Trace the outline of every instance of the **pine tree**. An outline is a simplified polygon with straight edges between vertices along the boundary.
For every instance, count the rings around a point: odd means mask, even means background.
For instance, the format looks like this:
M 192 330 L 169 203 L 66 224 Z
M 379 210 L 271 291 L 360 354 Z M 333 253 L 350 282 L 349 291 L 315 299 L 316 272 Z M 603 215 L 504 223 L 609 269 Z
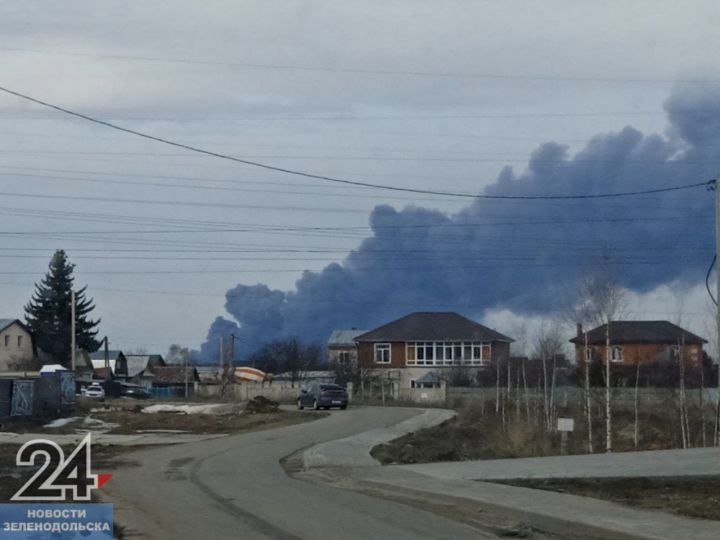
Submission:
M 53 357 L 59 363 L 70 368 L 71 328 L 71 296 L 74 280 L 73 274 L 74 264 L 69 263 L 64 250 L 57 250 L 49 263 L 49 270 L 41 282 L 35 284 L 35 291 L 30 302 L 25 307 L 27 325 L 33 334 L 36 346 Z M 96 328 L 100 320 L 92 321 L 87 317 L 94 308 L 93 299 L 85 299 L 86 286 L 75 292 L 76 310 L 76 341 L 77 347 L 91 352 L 97 350 L 101 344 L 96 339 L 97 332 Z

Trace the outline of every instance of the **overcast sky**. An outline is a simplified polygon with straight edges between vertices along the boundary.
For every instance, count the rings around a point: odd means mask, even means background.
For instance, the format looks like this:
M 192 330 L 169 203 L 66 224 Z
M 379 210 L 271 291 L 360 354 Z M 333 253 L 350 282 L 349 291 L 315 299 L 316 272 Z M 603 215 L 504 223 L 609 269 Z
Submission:
M 521 174 L 537 145 L 551 140 L 579 150 L 590 137 L 630 125 L 644 133 L 666 134 L 668 123 L 663 105 L 672 93 L 718 77 L 720 10 L 716 2 L 624 1 L 351 1 L 45 2 L 25 1 L 0 6 L 1 86 L 151 134 L 273 165 L 379 184 L 476 193 L 495 181 L 506 164 Z M 366 237 L 369 214 L 378 203 L 402 208 L 410 203 L 455 214 L 468 201 L 349 187 L 267 171 L 191 153 L 97 126 L 0 94 L 0 228 L 1 234 L 0 317 L 21 317 L 35 281 L 40 280 L 54 249 L 65 248 L 75 265 L 78 284 L 87 285 L 112 346 L 164 352 L 171 342 L 198 348 L 214 318 L 224 313 L 224 293 L 239 282 L 291 291 L 303 270 L 318 270 L 343 257 Z M 683 285 L 692 288 L 695 314 L 706 308 L 697 282 Z M 355 234 L 338 235 L 308 227 L 358 227 Z M 667 293 L 643 300 L 661 313 Z

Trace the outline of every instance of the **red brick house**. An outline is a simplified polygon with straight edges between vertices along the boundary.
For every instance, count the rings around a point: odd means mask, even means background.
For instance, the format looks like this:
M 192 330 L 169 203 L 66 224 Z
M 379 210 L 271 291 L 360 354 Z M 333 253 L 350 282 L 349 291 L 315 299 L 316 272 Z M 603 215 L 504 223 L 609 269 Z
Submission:
M 430 373 L 442 379 L 443 371 L 459 366 L 474 369 L 479 369 L 509 358 L 511 338 L 453 312 L 416 312 L 354 337 L 358 347 L 358 363 L 364 369 L 393 370 L 402 388 L 414 387 L 416 382 Z
M 668 321 L 611 321 L 609 329 L 610 347 L 610 361 L 622 365 L 634 365 L 638 363 L 649 363 L 657 361 L 666 361 L 677 357 L 681 351 L 688 365 L 699 365 L 703 358 L 703 345 L 708 341 Z M 575 345 L 576 360 L 579 365 L 586 359 L 598 358 L 603 364 L 607 357 L 606 341 L 608 325 L 604 324 L 586 332 L 583 331 L 582 325 L 578 324 L 576 336 L 569 341 Z M 585 351 L 586 336 L 588 347 Z

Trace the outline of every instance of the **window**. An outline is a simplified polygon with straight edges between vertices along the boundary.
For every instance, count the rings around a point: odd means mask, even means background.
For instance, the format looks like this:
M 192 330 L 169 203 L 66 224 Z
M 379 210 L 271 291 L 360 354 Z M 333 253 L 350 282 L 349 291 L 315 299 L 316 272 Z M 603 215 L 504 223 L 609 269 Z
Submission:
M 592 362 L 593 358 L 593 352 L 592 348 L 589 348 L 589 347 L 585 349 L 585 358 L 587 362 Z
M 623 362 L 623 351 L 622 347 L 614 346 L 616 347 L 612 347 L 611 352 L 611 361 L 614 362 Z
M 374 346 L 375 362 L 381 364 L 389 364 L 391 360 L 391 345 L 388 343 L 376 343 Z
M 9 346 L 10 340 L 10 336 L 6 334 L 4 337 L 4 346 L 7 347 Z
M 406 365 L 429 366 L 449 366 L 461 364 L 468 365 L 487 365 L 491 359 L 491 344 L 486 342 L 439 342 L 407 342 L 406 347 Z
M 22 347 L 22 336 L 20 335 L 18 336 L 17 337 L 17 347 L 20 348 Z
M 340 351 L 338 354 L 338 362 L 341 364 L 348 364 L 350 361 L 350 353 L 347 351 Z

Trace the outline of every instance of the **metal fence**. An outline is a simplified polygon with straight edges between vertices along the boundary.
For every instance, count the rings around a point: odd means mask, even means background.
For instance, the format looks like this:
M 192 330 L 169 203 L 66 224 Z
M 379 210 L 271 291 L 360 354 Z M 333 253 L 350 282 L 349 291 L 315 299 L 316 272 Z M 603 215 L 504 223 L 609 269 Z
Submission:
M 185 389 L 184 384 L 183 386 L 177 387 L 172 386 L 166 387 L 153 387 L 149 389 L 151 394 L 156 397 L 185 397 Z M 190 396 L 193 395 L 193 385 L 188 385 L 188 393 Z

